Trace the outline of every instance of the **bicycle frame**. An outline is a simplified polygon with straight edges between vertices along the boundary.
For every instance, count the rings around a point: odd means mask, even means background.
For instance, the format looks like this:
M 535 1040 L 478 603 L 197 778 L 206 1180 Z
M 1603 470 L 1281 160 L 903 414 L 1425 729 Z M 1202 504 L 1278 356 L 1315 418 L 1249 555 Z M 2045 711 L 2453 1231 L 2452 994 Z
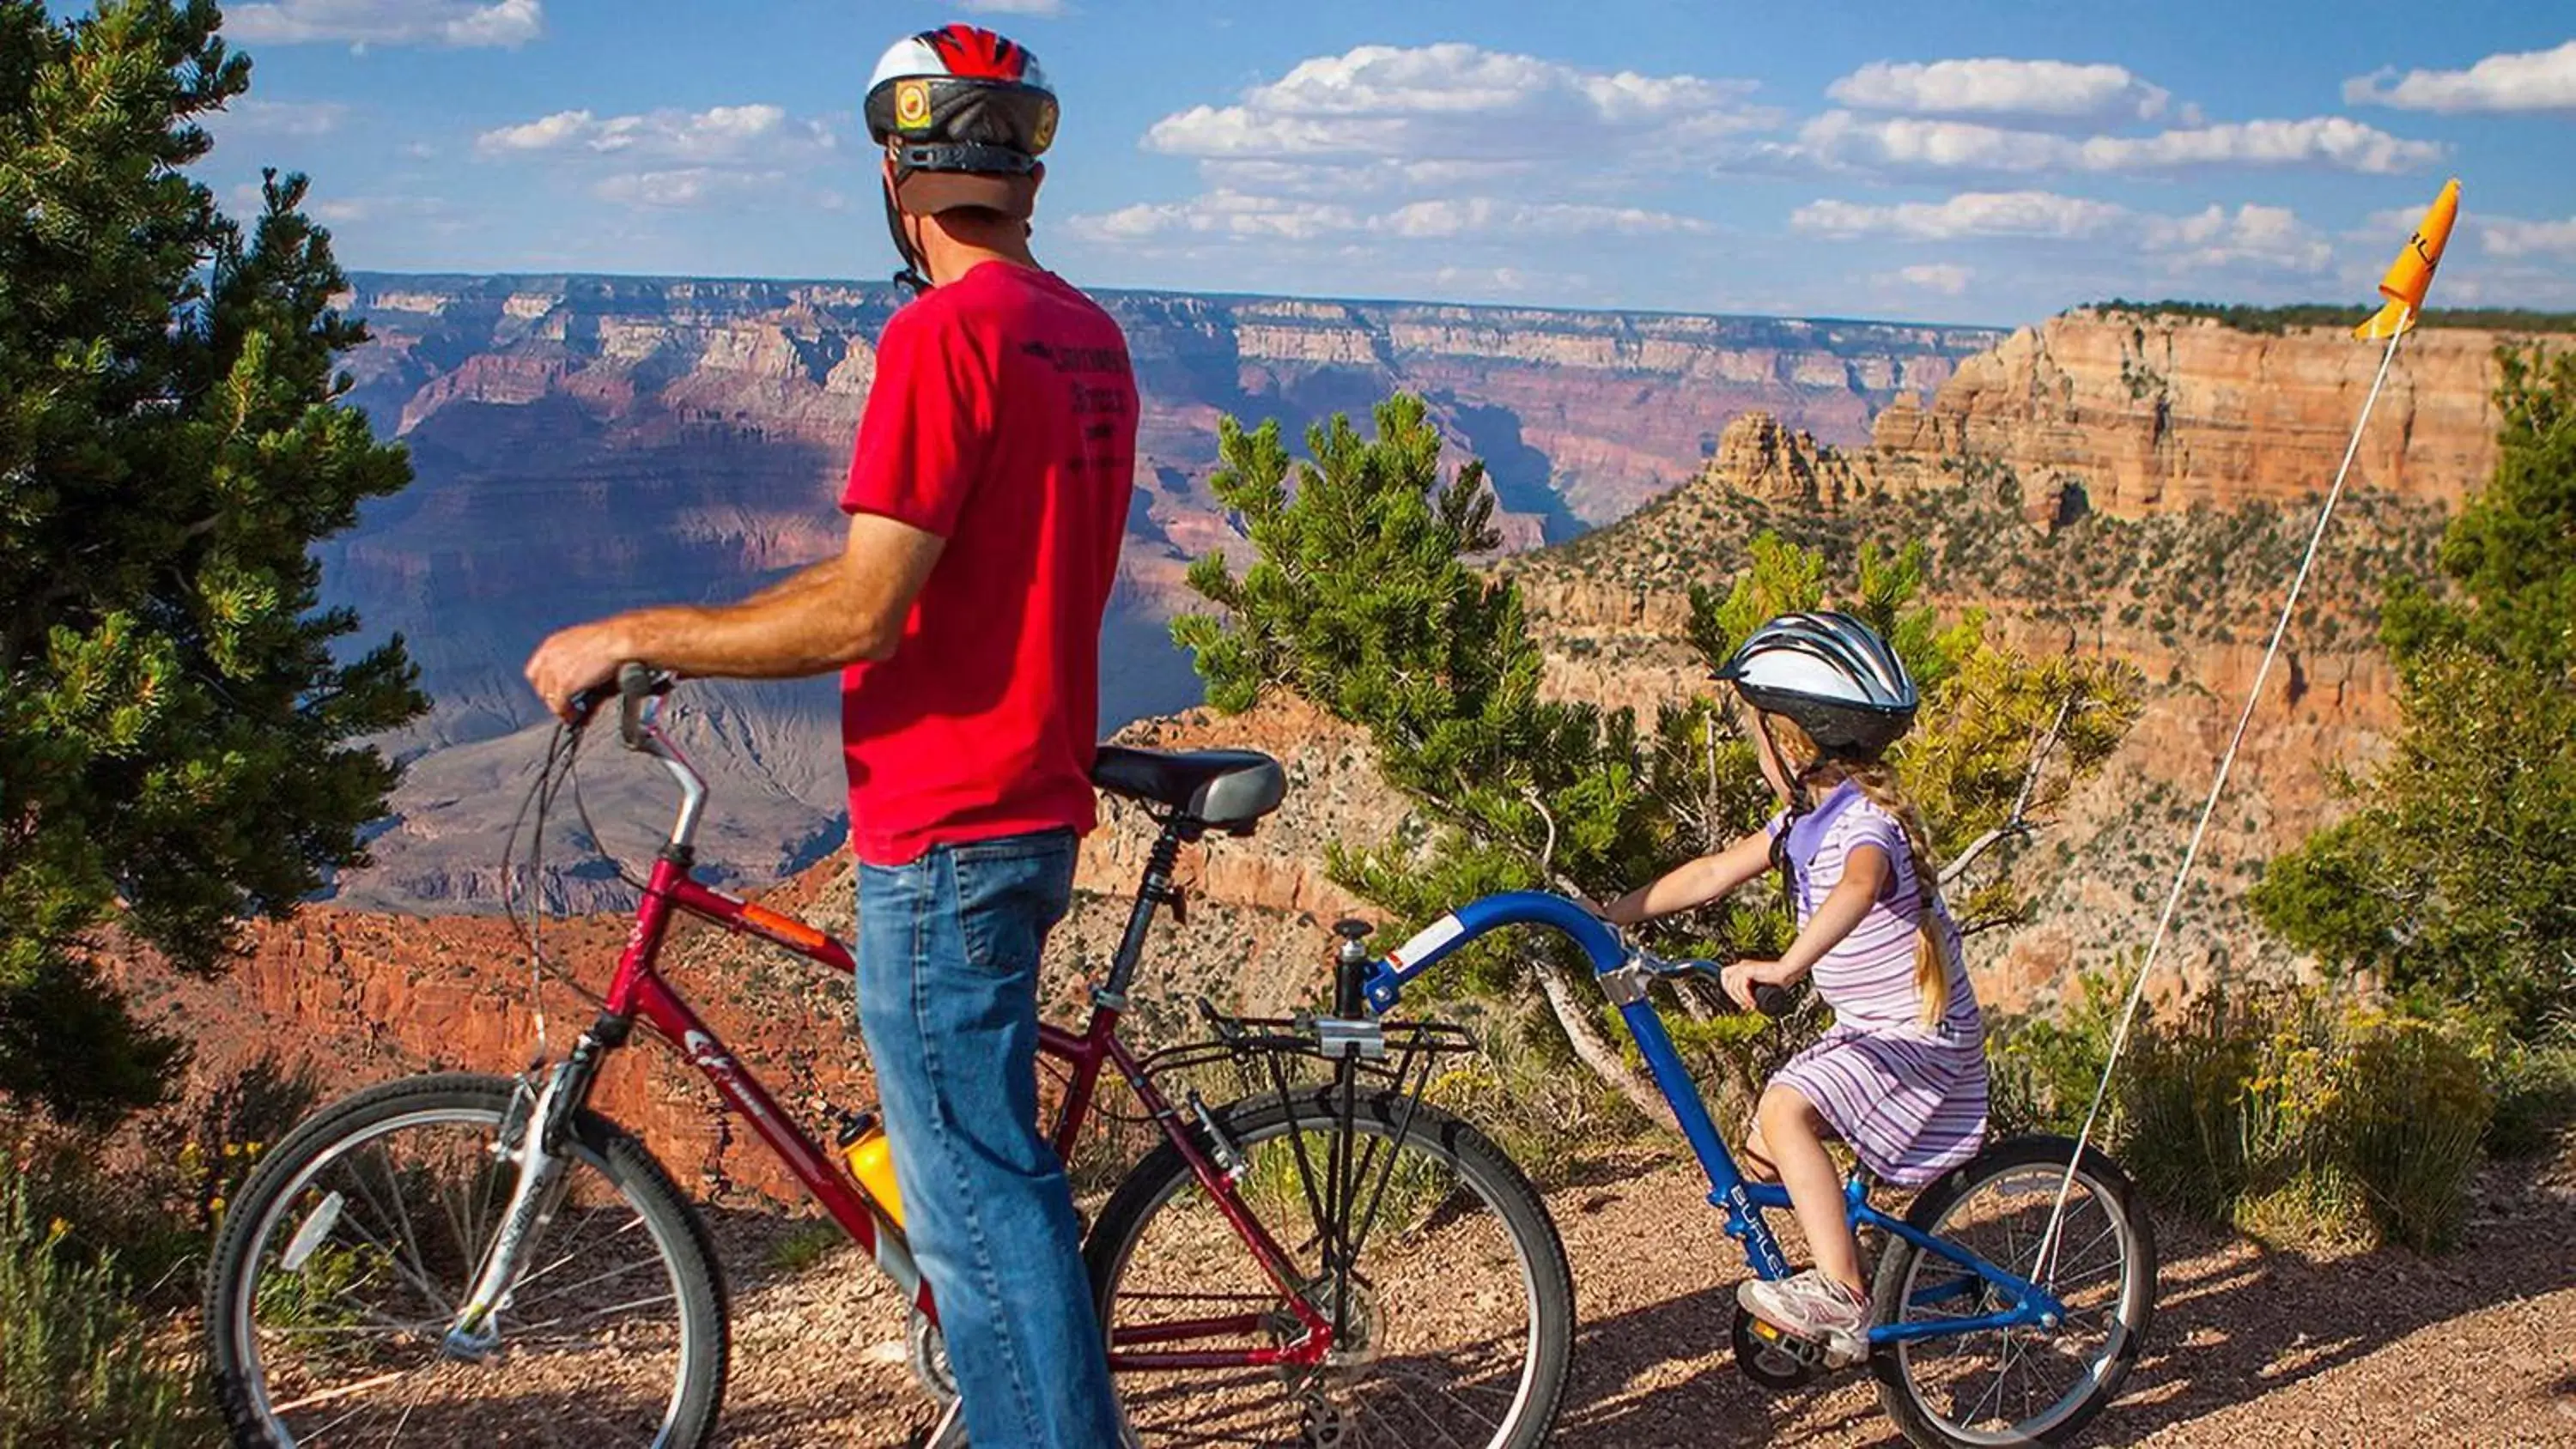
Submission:
M 751 935 L 836 972 L 850 975 L 856 966 L 847 946 L 802 921 L 702 885 L 667 854 L 656 862 L 605 1000 L 607 1018 L 644 1021 L 673 1043 L 828 1213 L 935 1323 L 936 1305 L 900 1228 L 838 1168 L 653 967 L 676 911 L 688 913 L 742 934 Z M 1302 1341 L 1284 1347 L 1223 1351 L 1153 1350 L 1141 1346 L 1238 1335 L 1260 1327 L 1257 1314 L 1158 1324 L 1132 1334 L 1134 1347 L 1112 1342 L 1110 1358 L 1115 1371 L 1315 1364 L 1331 1351 L 1331 1324 L 1295 1291 L 1291 1260 L 1182 1125 L 1182 1119 L 1115 1033 L 1120 1007 L 1096 996 L 1091 1017 L 1080 1034 L 1042 1023 L 1039 1049 L 1069 1065 L 1071 1073 L 1052 1139 L 1059 1156 L 1068 1158 L 1088 1117 L 1104 1067 L 1115 1068 L 1181 1155 L 1309 1332 Z
M 1740 1242 L 1753 1272 L 1762 1279 L 1781 1279 L 1791 1271 L 1765 1213 L 1791 1207 L 1787 1190 L 1776 1184 L 1747 1182 L 1718 1132 L 1647 991 L 1653 974 L 1611 926 L 1569 899 L 1538 892 L 1503 892 L 1482 898 L 1446 915 L 1370 966 L 1364 986 L 1367 1006 L 1381 1014 L 1395 1006 L 1405 984 L 1491 930 L 1530 924 L 1557 930 L 1584 950 L 1710 1182 L 1709 1203 L 1727 1213 L 1726 1231 Z M 1922 1232 L 1869 1203 L 1867 1182 L 1855 1177 L 1846 1190 L 1847 1212 L 1855 1224 L 1878 1228 L 1976 1275 L 2014 1300 L 2007 1310 L 1971 1318 L 1873 1325 L 1868 1335 L 1873 1345 L 1909 1341 L 2008 1327 L 2053 1327 L 2064 1317 L 2064 1305 L 2043 1289 L 1946 1240 Z M 1911 1301 L 1926 1306 L 1973 1290 L 1971 1283 L 1961 1280 L 1922 1290 Z
M 623 1047 L 639 1018 L 673 1044 L 825 1210 L 935 1324 L 937 1307 L 901 1228 L 841 1170 L 655 969 L 675 914 L 684 913 L 761 940 L 835 972 L 855 974 L 852 951 L 830 935 L 791 916 L 713 889 L 693 879 L 691 840 L 705 800 L 704 782 L 647 716 L 636 727 L 633 747 L 661 761 L 683 788 L 683 804 L 669 841 L 657 856 L 597 1020 L 566 1062 L 567 1106 L 579 1106 L 603 1054 Z M 1070 1079 L 1051 1139 L 1057 1153 L 1068 1160 L 1089 1115 L 1104 1068 L 1116 1070 L 1182 1157 L 1305 1331 L 1295 1342 L 1225 1351 L 1165 1346 L 1265 1332 L 1271 1321 L 1256 1313 L 1155 1324 L 1113 1335 L 1108 1357 L 1115 1371 L 1314 1365 L 1323 1362 L 1336 1342 L 1332 1323 L 1299 1292 L 1297 1266 L 1243 1201 L 1233 1181 L 1202 1148 L 1144 1066 L 1115 1035 L 1124 1004 L 1124 967 L 1093 995 L 1091 1017 L 1080 1034 L 1041 1023 L 1039 1050 L 1070 1065 Z M 1131 966 L 1172 864 L 1159 849 L 1120 955 Z

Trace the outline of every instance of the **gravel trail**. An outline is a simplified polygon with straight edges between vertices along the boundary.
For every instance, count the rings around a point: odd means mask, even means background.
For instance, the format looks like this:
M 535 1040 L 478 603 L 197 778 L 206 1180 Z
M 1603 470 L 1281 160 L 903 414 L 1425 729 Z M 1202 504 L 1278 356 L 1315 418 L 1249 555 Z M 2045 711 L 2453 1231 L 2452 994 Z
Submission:
M 2437 1260 L 2400 1252 L 2303 1254 L 2166 1218 L 2157 1223 L 2163 1266 L 2159 1307 L 2148 1350 L 2121 1399 L 2078 1442 L 2220 1449 L 2351 1445 L 2576 1446 L 2576 1162 L 2548 1175 L 2510 1168 L 2490 1170 L 2462 1247 Z M 1737 1373 L 1725 1344 L 1741 1261 L 1687 1164 L 1662 1159 L 1557 1189 L 1548 1197 L 1575 1266 L 1580 1329 L 1557 1443 L 1575 1449 L 1742 1445 L 1899 1445 L 1865 1373 L 1775 1398 Z M 900 1306 L 870 1268 L 844 1247 L 797 1271 L 764 1266 L 793 1225 L 744 1213 L 722 1227 L 735 1285 L 735 1364 L 721 1442 L 743 1449 L 822 1445 L 891 1449 L 911 1443 L 930 1417 L 902 1362 Z

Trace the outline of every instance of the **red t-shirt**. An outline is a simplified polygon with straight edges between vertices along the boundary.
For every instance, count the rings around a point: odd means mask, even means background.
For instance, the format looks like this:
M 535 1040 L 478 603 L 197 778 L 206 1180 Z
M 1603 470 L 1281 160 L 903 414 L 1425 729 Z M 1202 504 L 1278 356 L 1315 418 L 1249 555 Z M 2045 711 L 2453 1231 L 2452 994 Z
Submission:
M 1090 776 L 1097 724 L 1099 636 L 1130 504 L 1139 407 L 1124 337 L 1114 320 L 1075 288 L 1049 273 L 990 261 L 904 306 L 886 325 L 841 507 L 882 515 L 943 536 L 948 543 L 914 604 L 893 657 L 850 665 L 843 675 L 843 725 L 855 854 L 873 865 L 904 865 L 935 846 L 1061 827 L 1087 833 L 1097 822 Z

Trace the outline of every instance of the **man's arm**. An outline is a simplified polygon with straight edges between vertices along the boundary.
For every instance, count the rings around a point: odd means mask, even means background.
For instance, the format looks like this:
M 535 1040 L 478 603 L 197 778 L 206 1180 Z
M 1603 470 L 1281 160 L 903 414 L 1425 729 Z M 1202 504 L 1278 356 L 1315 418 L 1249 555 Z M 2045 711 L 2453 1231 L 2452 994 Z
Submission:
M 899 642 L 913 602 L 945 547 L 941 536 L 875 513 L 853 515 L 843 554 L 810 566 L 744 602 L 722 607 L 679 606 L 645 609 L 560 631 L 542 644 L 526 665 L 526 676 L 550 709 L 564 716 L 574 695 L 607 679 L 626 660 L 639 660 L 687 675 L 744 678 L 792 678 L 822 673 L 858 660 L 889 658 Z

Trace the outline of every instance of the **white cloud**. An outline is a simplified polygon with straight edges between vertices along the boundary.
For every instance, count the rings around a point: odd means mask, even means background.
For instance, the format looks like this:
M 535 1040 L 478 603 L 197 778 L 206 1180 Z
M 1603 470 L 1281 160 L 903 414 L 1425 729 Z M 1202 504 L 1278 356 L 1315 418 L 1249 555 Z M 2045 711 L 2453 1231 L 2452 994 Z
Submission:
M 323 102 L 285 102 L 249 99 L 233 101 L 210 124 L 225 140 L 258 137 L 310 138 L 333 133 L 346 120 L 350 108 L 344 104 Z
M 1534 203 L 1481 197 L 1427 200 L 1406 205 L 1370 223 L 1371 229 L 1410 239 L 1503 235 L 1542 236 L 1710 234 L 1718 228 L 1700 219 L 1646 209 L 1570 203 Z
M 770 190 L 785 180 L 783 171 L 744 172 L 702 166 L 613 174 L 593 184 L 592 195 L 611 203 L 640 208 L 682 209 L 733 203 L 745 197 Z
M 1177 203 L 1139 203 L 1107 213 L 1074 217 L 1068 224 L 1076 235 L 1096 240 L 1131 241 L 1154 237 L 1184 235 L 1309 240 L 1333 233 L 1357 231 L 1363 225 L 1360 215 L 1347 206 L 1218 190 Z
M 714 107 L 698 112 L 668 110 L 602 118 L 585 109 L 561 111 L 529 122 L 488 130 L 478 137 L 477 148 L 486 155 L 521 153 L 586 153 L 637 160 L 702 163 L 716 161 L 772 158 L 787 154 L 832 149 L 836 140 L 828 127 L 817 121 L 791 122 L 785 109 L 770 103 Z
M 2397 73 L 2394 67 L 2345 81 L 2342 96 L 2348 105 L 2376 104 L 2404 109 L 2442 112 L 2576 110 L 2576 39 L 2549 50 L 2490 55 L 2464 70 L 2410 70 L 2392 85 L 2382 84 Z
M 1540 163 L 1524 159 L 1484 160 L 1413 160 L 1395 156 L 1311 162 L 1262 159 L 1201 161 L 1200 170 L 1213 189 L 1331 198 L 1489 192 L 1538 171 Z
M 1969 237 L 2081 238 L 2099 235 L 2132 219 L 2127 209 L 2111 203 L 2041 191 L 1963 192 L 1940 202 L 1909 202 L 1877 207 L 1826 198 L 1798 208 L 1790 218 L 1792 229 L 1840 237 L 1888 235 L 1941 241 Z
M 1145 133 L 1146 149 L 1205 161 L 1292 160 L 1326 157 L 1383 157 L 1422 161 L 1485 161 L 1591 154 L 1618 137 L 1653 137 L 1660 150 L 1777 124 L 1777 112 L 1750 105 L 1751 82 L 1595 70 L 1454 41 L 1411 48 L 1376 45 L 1302 61 L 1277 81 L 1253 87 L 1234 106 L 1201 105 L 1163 117 Z
M 2181 215 L 2143 213 L 2112 203 L 2039 191 L 1959 194 L 1944 201 L 1873 206 L 1828 199 L 1801 206 L 1791 217 L 1792 229 L 1843 239 L 1883 237 L 1931 241 L 2016 238 L 2064 242 L 2104 242 L 2152 256 L 2171 270 L 2234 266 L 2309 273 L 2326 271 L 2332 260 L 2332 245 L 2288 209 L 2247 203 L 2232 211 L 2214 204 L 2199 212 Z
M 2563 256 L 2576 260 L 2576 218 L 2553 221 L 2541 221 L 2496 217 L 2477 222 L 2483 252 L 2502 257 Z
M 272 0 L 226 7 L 225 20 L 228 37 L 243 41 L 291 43 L 318 41 L 347 41 L 357 44 L 438 44 L 460 47 L 517 47 L 543 33 L 542 0 L 355 0 Z
M 586 109 L 561 111 L 533 121 L 486 131 L 477 138 L 478 149 L 488 152 L 547 150 L 578 143 L 594 133 L 598 123 L 592 113 Z
M 347 195 L 337 194 L 309 194 L 301 209 L 314 220 L 335 229 L 371 223 L 446 221 L 454 216 L 454 208 L 441 197 L 413 194 Z M 262 188 L 258 183 L 246 182 L 232 187 L 227 196 L 236 219 L 248 219 L 264 211 L 266 202 Z
M 2141 79 L 2120 65 L 1983 58 L 1916 63 L 1873 62 L 1831 84 L 1826 93 L 1835 100 L 1857 109 L 1925 115 L 2019 115 L 2073 119 L 2153 119 L 2165 113 L 2171 93 Z
M 1905 284 L 1951 296 L 1958 296 L 1964 293 L 1973 275 L 1972 269 L 1956 264 L 1913 264 L 1901 268 L 1894 274 L 1895 280 Z
M 2303 166 L 2376 174 L 2407 171 L 2440 159 L 2441 145 L 2396 137 L 2345 117 L 2235 122 L 2168 130 L 2144 136 L 2072 137 L 1958 121 L 1897 117 L 1870 119 L 1837 109 L 1813 119 L 1800 130 L 1798 152 L 1827 167 L 1870 170 L 1994 173 L 2084 172 L 2095 173 L 2151 173 L 2220 166 L 2274 167 Z
M 2440 143 L 2400 138 L 2344 117 L 2318 117 L 2299 120 L 2255 120 L 2168 131 L 2142 138 L 2096 137 L 2083 142 L 2083 169 L 2102 171 L 2158 171 L 2193 166 L 2311 166 L 2370 174 L 2392 174 L 2412 170 L 2439 160 L 2444 152 Z
M 1378 213 L 1335 203 L 1217 190 L 1181 202 L 1140 204 L 1105 213 L 1074 218 L 1070 224 L 1076 234 L 1090 240 L 1123 241 L 1189 236 L 1311 241 L 1335 236 L 1377 236 L 1403 241 L 1478 240 L 1518 237 L 1640 236 L 1712 233 L 1717 227 L 1701 219 L 1638 208 L 1478 197 L 1428 199 Z
M 2332 246 L 2287 208 L 2250 204 L 2240 205 L 2233 214 L 2215 203 L 2199 213 L 2181 217 L 2143 217 L 2140 234 L 2146 250 L 2161 256 L 2169 270 L 2177 273 L 2212 269 L 2242 268 L 2315 274 L 2331 269 Z

